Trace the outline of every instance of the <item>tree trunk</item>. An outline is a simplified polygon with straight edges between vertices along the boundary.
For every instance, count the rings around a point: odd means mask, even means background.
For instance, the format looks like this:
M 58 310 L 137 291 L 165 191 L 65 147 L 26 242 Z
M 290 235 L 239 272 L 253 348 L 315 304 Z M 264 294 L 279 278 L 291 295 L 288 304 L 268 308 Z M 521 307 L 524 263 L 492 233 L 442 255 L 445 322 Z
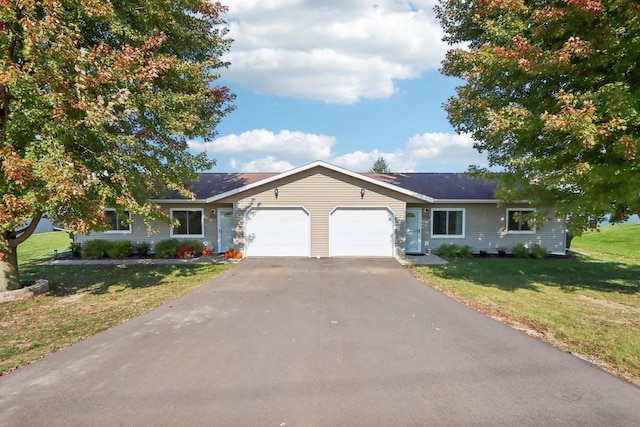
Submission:
M 17 247 L 29 237 L 32 235 L 39 222 L 42 217 L 42 212 L 36 214 L 27 226 L 18 230 L 9 230 L 5 231 L 0 234 L 0 292 L 11 290 L 19 289 L 20 285 L 17 252 Z
M 12 246 L 5 242 L 4 247 L 0 250 L 4 255 L 0 261 L 0 292 L 10 290 L 19 289 L 20 285 L 17 255 L 17 248 Z

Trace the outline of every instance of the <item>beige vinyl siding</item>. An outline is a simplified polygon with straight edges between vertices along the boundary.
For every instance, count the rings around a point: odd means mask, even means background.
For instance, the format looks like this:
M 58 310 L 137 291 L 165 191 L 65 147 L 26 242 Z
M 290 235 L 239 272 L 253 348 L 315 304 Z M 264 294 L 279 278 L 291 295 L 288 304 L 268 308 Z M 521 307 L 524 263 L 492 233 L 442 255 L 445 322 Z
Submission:
M 74 239 L 75 243 L 81 243 L 91 240 L 100 239 L 112 241 L 121 240 L 129 240 L 133 242 L 149 242 L 152 246 L 159 241 L 171 238 L 169 225 L 161 221 L 153 221 L 150 228 L 145 224 L 142 215 L 132 215 L 131 233 L 99 232 L 93 232 L 89 234 L 78 234 L 74 235 Z M 180 237 L 179 240 L 188 240 L 209 241 L 214 247 L 217 246 L 217 215 L 210 215 L 211 208 L 226 207 L 222 205 L 190 204 L 177 203 L 175 204 L 164 204 L 160 207 L 168 212 L 171 209 L 203 209 L 204 225 L 204 237 Z
M 556 217 L 552 209 L 548 209 L 548 222 L 533 234 L 508 234 L 506 220 L 507 208 L 518 208 L 527 209 L 531 207 L 523 204 L 518 205 L 498 206 L 494 204 L 439 204 L 430 206 L 423 205 L 423 213 L 425 207 L 430 209 L 465 208 L 465 238 L 457 238 L 435 237 L 431 236 L 431 214 L 423 214 L 423 240 L 425 244 L 425 248 L 434 250 L 443 244 L 470 245 L 475 252 L 484 251 L 495 253 L 498 247 L 504 247 L 508 252 L 519 243 L 529 245 L 537 243 L 544 247 L 551 252 L 564 253 L 565 245 L 565 224 L 563 219 Z
M 238 225 L 237 244 L 241 245 L 243 240 L 242 227 L 245 212 L 254 207 L 304 207 L 310 215 L 310 225 L 311 257 L 329 257 L 329 216 L 336 207 L 380 207 L 389 208 L 395 215 L 396 256 L 404 255 L 404 235 L 405 201 L 400 199 L 409 197 L 370 183 L 323 168 L 313 168 L 298 174 L 282 179 L 240 194 L 235 202 L 236 218 Z M 276 200 L 274 188 L 278 188 L 278 197 Z M 361 189 L 366 191 L 361 199 Z

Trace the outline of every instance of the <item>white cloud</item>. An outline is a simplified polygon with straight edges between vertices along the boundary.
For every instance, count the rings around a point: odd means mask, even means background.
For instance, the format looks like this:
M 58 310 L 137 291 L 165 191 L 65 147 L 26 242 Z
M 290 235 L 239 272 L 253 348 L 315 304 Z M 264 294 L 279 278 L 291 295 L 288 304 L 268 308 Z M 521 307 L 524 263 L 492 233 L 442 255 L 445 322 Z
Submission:
M 214 156 L 221 154 L 241 155 L 254 158 L 263 155 L 269 155 L 268 158 L 287 157 L 291 162 L 300 163 L 329 159 L 331 154 L 331 147 L 336 143 L 336 139 L 330 136 L 283 130 L 276 134 L 263 128 L 240 133 L 239 135 L 233 134 L 227 135 L 206 143 L 193 141 L 189 145 L 195 151 L 204 151 Z
M 268 156 L 264 158 L 252 160 L 247 162 L 243 162 L 236 159 L 231 159 L 230 164 L 233 168 L 242 172 L 283 172 L 294 168 L 295 166 L 287 161 L 283 160 L 279 160 L 272 156 Z
M 376 2 L 363 0 L 340 1 L 280 0 L 261 1 L 247 0 L 229 0 L 230 35 L 235 41 L 226 59 L 231 62 L 230 68 L 222 73 L 224 78 L 262 93 L 339 103 L 353 103 L 363 98 L 372 99 L 389 97 L 396 91 L 394 80 L 418 77 L 423 70 L 437 69 L 448 47 L 441 41 L 442 32 L 432 12 L 435 1 L 380 0 Z
M 415 162 L 422 162 L 426 161 L 444 163 L 487 165 L 486 157 L 473 148 L 474 141 L 469 134 L 431 133 L 425 133 L 411 137 L 407 143 L 406 152 L 410 153 Z
M 197 151 L 207 151 L 212 157 L 231 156 L 228 164 L 229 170 L 247 172 L 282 172 L 318 160 L 323 160 L 356 172 L 367 172 L 379 157 L 384 157 L 393 172 L 432 171 L 463 172 L 471 165 L 487 166 L 486 156 L 477 152 L 473 147 L 473 139 L 467 134 L 460 135 L 449 133 L 428 133 L 413 135 L 404 146 L 392 151 L 386 151 L 375 148 L 369 151 L 355 151 L 338 155 L 332 151 L 338 144 L 334 137 L 325 135 L 307 134 L 302 132 L 283 130 L 277 133 L 262 129 L 245 132 L 239 135 L 227 135 L 208 143 L 191 142 L 190 147 Z
M 368 171 L 379 157 L 383 157 L 387 162 L 392 171 L 411 171 L 404 166 L 402 159 L 405 155 L 400 149 L 396 152 L 382 152 L 376 149 L 368 152 L 357 151 L 338 156 L 333 159 L 332 163 L 350 170 L 357 172 L 364 172 Z
M 486 156 L 477 152 L 473 147 L 473 141 L 470 135 L 464 134 L 460 135 L 448 133 L 426 133 L 415 135 L 409 139 L 404 147 L 392 152 L 386 152 L 375 149 L 368 152 L 356 151 L 333 158 L 332 162 L 338 165 L 354 171 L 367 171 L 379 157 L 383 157 L 387 162 L 391 170 L 397 172 L 409 172 L 418 170 L 427 171 L 435 169 L 442 170 L 445 165 L 448 172 L 460 172 L 466 170 L 471 165 L 488 166 Z

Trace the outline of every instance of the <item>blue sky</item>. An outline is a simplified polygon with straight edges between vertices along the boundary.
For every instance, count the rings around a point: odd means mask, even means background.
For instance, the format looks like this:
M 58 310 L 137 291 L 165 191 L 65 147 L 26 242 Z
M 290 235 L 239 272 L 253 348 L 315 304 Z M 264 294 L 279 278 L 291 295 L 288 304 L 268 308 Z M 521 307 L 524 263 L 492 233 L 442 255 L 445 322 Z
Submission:
M 368 170 L 379 156 L 384 156 L 393 171 L 456 172 L 465 171 L 470 164 L 486 165 L 485 157 L 472 148 L 473 143 L 469 135 L 457 135 L 448 122 L 442 105 L 461 82 L 443 76 L 437 71 L 448 48 L 441 40 L 442 32 L 432 10 L 436 0 L 405 1 L 401 0 L 226 0 L 229 10 L 227 18 L 233 45 L 226 59 L 232 63 L 228 70 L 222 70 L 220 83 L 229 87 L 237 95 L 236 110 L 224 119 L 218 127 L 218 137 L 212 141 L 191 141 L 192 151 L 205 151 L 218 162 L 213 171 L 226 172 L 279 172 L 318 160 L 322 160 L 359 172 Z

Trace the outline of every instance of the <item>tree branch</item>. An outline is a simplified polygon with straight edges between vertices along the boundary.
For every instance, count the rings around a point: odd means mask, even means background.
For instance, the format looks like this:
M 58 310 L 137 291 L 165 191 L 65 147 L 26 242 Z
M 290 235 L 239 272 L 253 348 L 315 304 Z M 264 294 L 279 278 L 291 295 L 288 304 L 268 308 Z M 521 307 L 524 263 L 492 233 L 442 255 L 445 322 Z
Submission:
M 39 212 L 31 221 L 28 226 L 22 229 L 15 231 L 16 237 L 9 242 L 10 247 L 15 248 L 33 234 L 43 214 L 42 212 Z

